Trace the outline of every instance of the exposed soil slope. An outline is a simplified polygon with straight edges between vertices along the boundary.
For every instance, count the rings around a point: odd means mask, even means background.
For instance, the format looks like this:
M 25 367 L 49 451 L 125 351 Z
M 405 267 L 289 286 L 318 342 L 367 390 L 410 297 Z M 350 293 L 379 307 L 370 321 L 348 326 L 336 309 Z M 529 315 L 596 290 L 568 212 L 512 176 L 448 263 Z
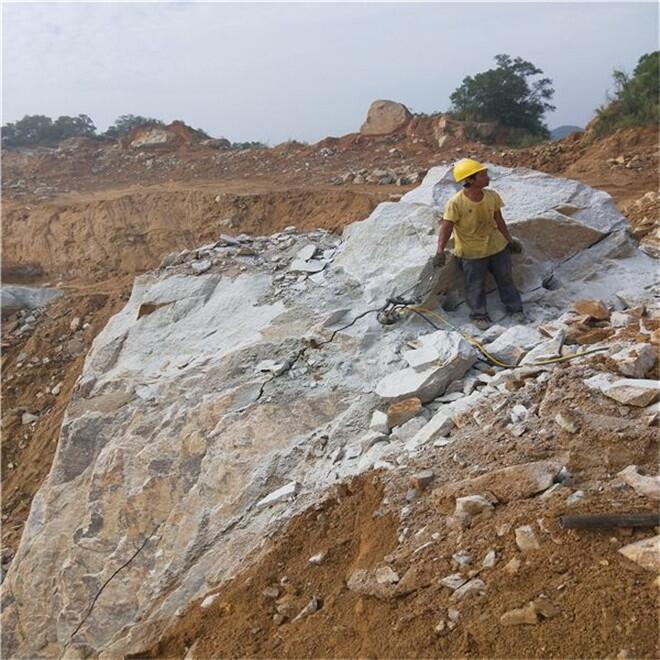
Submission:
M 271 234 L 289 225 L 310 228 L 320 227 L 335 230 L 367 216 L 391 192 L 387 188 L 366 192 L 342 189 L 315 189 L 254 192 L 249 194 L 222 191 L 222 187 L 202 189 L 170 189 L 156 186 L 152 189 L 117 192 L 100 197 L 96 195 L 31 204 L 8 201 L 4 207 L 3 256 L 3 272 L 5 281 L 14 279 L 27 265 L 42 273 L 42 281 L 97 281 L 111 277 L 137 273 L 157 267 L 163 257 L 170 252 L 193 248 L 216 241 L 221 233 Z

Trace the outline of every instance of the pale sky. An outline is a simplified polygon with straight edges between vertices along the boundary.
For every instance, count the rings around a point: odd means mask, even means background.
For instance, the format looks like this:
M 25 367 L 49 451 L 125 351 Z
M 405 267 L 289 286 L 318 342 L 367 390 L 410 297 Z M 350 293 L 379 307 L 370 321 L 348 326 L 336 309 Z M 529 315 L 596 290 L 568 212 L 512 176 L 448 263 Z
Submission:
M 612 69 L 632 70 L 642 54 L 658 49 L 658 6 L 655 2 L 631 3 L 465 3 L 88 3 L 3 3 L 2 124 L 29 114 L 64 115 L 88 114 L 102 131 L 120 114 L 140 114 L 168 121 L 176 119 L 234 141 L 259 140 L 274 144 L 290 138 L 314 142 L 324 137 L 358 131 L 371 101 L 379 98 L 400 101 L 416 112 L 447 111 L 450 95 L 465 77 L 495 66 L 493 56 L 502 52 L 530 60 L 554 81 L 556 111 L 545 118 L 550 129 L 565 124 L 585 125 L 612 88 Z

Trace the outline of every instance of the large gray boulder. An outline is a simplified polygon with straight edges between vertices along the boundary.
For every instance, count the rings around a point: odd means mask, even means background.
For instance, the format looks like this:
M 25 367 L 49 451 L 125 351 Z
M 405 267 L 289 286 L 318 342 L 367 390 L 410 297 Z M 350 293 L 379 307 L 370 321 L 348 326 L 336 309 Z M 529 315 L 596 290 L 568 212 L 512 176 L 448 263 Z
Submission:
M 437 275 L 434 271 L 432 261 L 435 252 L 441 216 L 436 210 L 426 205 L 386 202 L 380 204 L 366 220 L 353 223 L 344 230 L 344 242 L 333 266 L 341 269 L 363 287 L 363 294 L 368 304 L 383 304 L 388 297 L 402 296 L 408 298 L 422 297 L 436 285 Z M 456 287 L 457 282 L 448 268 L 445 280 L 447 287 Z
M 615 291 L 629 296 L 639 292 L 639 282 L 653 283 L 656 266 L 652 259 L 637 249 L 627 232 L 628 222 L 619 212 L 608 194 L 577 182 L 526 169 L 489 166 L 492 182 L 491 187 L 500 193 L 505 203 L 503 213 L 512 234 L 523 242 L 524 254 L 513 256 L 514 278 L 526 301 L 543 300 L 549 304 L 564 306 L 567 300 L 578 300 L 595 285 L 600 292 L 598 296 L 607 298 Z M 429 299 L 429 293 L 445 295 L 453 291 L 452 303 L 462 299 L 462 281 L 455 262 L 451 260 L 443 269 L 433 271 L 431 260 L 436 251 L 438 230 L 445 202 L 460 188 L 453 180 L 450 166 L 431 168 L 419 187 L 406 194 L 399 203 L 384 203 L 378 206 L 366 220 L 350 225 L 345 231 L 345 240 L 335 264 L 364 285 L 365 297 L 369 304 L 381 302 L 393 294 Z

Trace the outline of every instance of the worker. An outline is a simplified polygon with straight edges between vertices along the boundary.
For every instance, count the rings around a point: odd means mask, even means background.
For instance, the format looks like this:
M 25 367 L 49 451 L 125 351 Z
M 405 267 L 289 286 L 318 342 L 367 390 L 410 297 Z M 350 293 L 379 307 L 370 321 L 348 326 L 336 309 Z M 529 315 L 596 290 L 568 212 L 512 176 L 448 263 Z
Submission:
M 459 260 L 459 265 L 464 277 L 466 301 L 470 309 L 470 319 L 479 330 L 486 330 L 492 322 L 487 312 L 485 284 L 488 271 L 493 274 L 501 300 L 507 310 L 517 322 L 524 322 L 525 318 L 520 294 L 513 281 L 511 259 L 511 253 L 522 253 L 522 245 L 511 237 L 500 210 L 505 205 L 498 193 L 487 188 L 490 182 L 486 166 L 474 160 L 466 158 L 456 163 L 453 169 L 454 180 L 463 185 L 462 189 L 451 197 L 445 205 L 434 262 L 437 267 L 445 264 L 445 249 L 453 232 L 454 239 L 454 254 Z

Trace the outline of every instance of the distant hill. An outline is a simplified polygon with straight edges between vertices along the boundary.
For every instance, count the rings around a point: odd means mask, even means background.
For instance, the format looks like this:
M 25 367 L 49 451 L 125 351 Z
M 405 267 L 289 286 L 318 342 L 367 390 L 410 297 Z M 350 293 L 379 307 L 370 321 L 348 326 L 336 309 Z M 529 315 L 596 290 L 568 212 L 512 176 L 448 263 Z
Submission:
M 563 138 L 573 132 L 583 132 L 584 129 L 578 126 L 568 125 L 564 125 L 553 129 L 550 132 L 550 140 L 558 140 Z

